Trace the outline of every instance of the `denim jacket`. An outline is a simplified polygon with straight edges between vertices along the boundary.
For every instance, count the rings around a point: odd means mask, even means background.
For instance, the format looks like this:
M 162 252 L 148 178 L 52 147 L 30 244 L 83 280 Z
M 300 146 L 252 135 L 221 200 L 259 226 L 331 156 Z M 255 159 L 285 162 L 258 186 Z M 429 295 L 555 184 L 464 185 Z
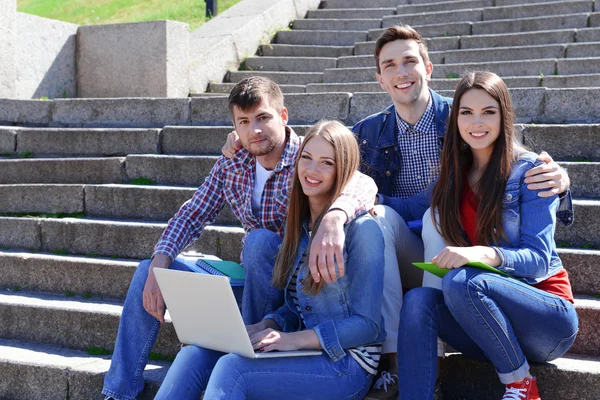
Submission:
M 503 226 L 506 238 L 493 247 L 503 263 L 497 268 L 516 277 L 529 284 L 536 284 L 559 272 L 563 267 L 560 259 L 557 254 L 554 238 L 559 202 L 558 196 L 543 198 L 538 196 L 538 190 L 529 190 L 524 182 L 525 174 L 528 170 L 543 163 L 537 160 L 537 154 L 530 152 L 523 152 L 514 164 L 507 182 L 503 202 Z
M 406 199 L 395 198 L 391 197 L 393 186 L 400 171 L 402 155 L 397 147 L 397 128 L 395 116 L 395 107 L 392 105 L 383 111 L 372 115 L 357 123 L 352 129 L 359 142 L 361 153 L 361 171 L 374 179 L 382 196 L 383 204 L 391 207 L 400 214 L 405 221 L 420 220 L 430 205 L 430 198 L 432 186 L 425 191 Z M 430 89 L 435 118 L 436 131 L 438 135 L 440 152 L 446 130 L 446 124 L 450 114 L 452 99 L 443 97 Z
M 383 236 L 377 223 L 369 214 L 364 214 L 345 227 L 346 237 L 344 249 L 345 273 L 343 277 L 338 277 L 337 281 L 329 284 L 324 284 L 320 292 L 315 296 L 302 290 L 302 284 L 309 272 L 307 265 L 299 271 L 297 281 L 297 295 L 307 329 L 313 329 L 316 333 L 323 349 L 334 362 L 346 356 L 345 350 L 359 346 L 384 342 L 386 336 L 381 309 L 382 302 L 384 265 L 384 245 Z M 284 305 L 263 319 L 271 319 L 278 323 L 284 333 L 302 329 L 300 318 L 296 311 L 296 306 L 287 289 L 293 272 L 299 267 L 300 261 L 309 244 L 308 228 L 305 223 L 293 270 L 287 280 Z

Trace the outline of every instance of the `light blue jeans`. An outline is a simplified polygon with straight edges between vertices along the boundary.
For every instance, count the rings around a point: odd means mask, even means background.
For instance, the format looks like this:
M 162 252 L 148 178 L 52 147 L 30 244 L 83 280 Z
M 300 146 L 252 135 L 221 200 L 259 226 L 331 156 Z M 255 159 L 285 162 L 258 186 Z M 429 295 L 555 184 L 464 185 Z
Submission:
M 140 263 L 132 279 L 124 305 L 110 367 L 105 377 L 102 393 L 117 400 L 126 400 L 135 399 L 144 388 L 143 372 L 147 364 L 150 352 L 156 340 L 160 327 L 159 321 L 146 312 L 143 306 L 143 290 L 147 279 L 150 260 L 145 260 Z M 248 264 L 256 267 L 245 269 L 246 277 L 242 306 L 242 314 L 247 325 L 258 322 L 266 315 L 283 304 L 282 291 L 271 287 L 272 268 L 281 239 L 270 231 L 258 230 L 248 237 L 243 250 L 243 258 Z M 171 264 L 170 269 L 190 271 L 184 264 L 175 261 Z M 265 266 L 265 271 L 260 270 L 259 266 Z
M 413 289 L 406 294 L 401 313 L 398 344 L 400 399 L 413 400 L 432 398 L 437 374 L 437 336 L 465 355 L 492 362 L 502 383 L 506 384 L 522 380 L 526 377 L 529 370 L 528 360 L 539 362 L 551 361 L 563 355 L 574 342 L 578 329 L 578 318 L 574 307 L 569 301 L 531 286 L 515 279 L 473 268 L 461 268 L 450 271 L 442 280 L 442 290 L 428 287 Z
M 255 359 L 246 358 L 232 354 L 226 354 L 194 346 L 190 346 L 181 350 L 177 356 L 155 399 L 197 400 L 205 389 L 204 398 L 212 400 L 225 399 L 235 400 L 248 398 L 261 399 L 297 399 L 301 400 L 363 399 L 370 387 L 372 376 L 359 366 L 352 357 L 347 356 L 334 363 L 326 353 L 320 356 Z

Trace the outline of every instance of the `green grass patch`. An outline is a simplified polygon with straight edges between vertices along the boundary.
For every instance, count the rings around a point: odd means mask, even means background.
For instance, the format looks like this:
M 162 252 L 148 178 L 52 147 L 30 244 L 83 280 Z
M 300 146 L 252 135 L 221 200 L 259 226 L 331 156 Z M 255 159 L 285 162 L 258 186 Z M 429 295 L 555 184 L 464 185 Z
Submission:
M 600 293 L 598 293 L 592 296 L 596 297 L 594 298 L 599 298 L 600 300 Z
M 66 290 L 64 293 L 66 297 L 71 297 L 75 296 L 75 293 L 69 290 Z
M 87 256 L 85 257 L 92 258 L 96 258 L 100 256 L 96 253 L 90 253 L 85 255 Z
M 18 213 L 0 213 L 0 216 L 9 217 L 18 217 L 41 218 L 59 218 L 57 219 L 64 218 L 81 218 L 85 217 L 85 212 L 67 213 L 48 213 L 26 212 L 20 212 Z
M 206 22 L 205 14 L 206 10 L 205 2 L 201 0 L 180 0 L 172 2 L 157 0 L 24 0 L 17 0 L 17 7 L 18 11 L 53 19 L 65 21 L 81 25 L 87 25 L 121 23 L 160 20 L 170 20 L 183 22 L 190 25 L 190 29 L 194 30 Z M 241 0 L 219 0 L 218 5 L 218 12 L 221 13 Z
M 170 357 L 162 355 L 162 354 L 151 352 L 149 356 L 149 360 L 156 361 L 174 361 L 175 357 Z
M 59 249 L 51 252 L 54 254 L 57 255 L 67 255 L 71 253 L 65 249 Z
M 129 181 L 129 184 L 136 185 L 155 185 L 158 183 L 157 182 L 149 178 L 145 177 L 137 177 L 139 178 L 135 178 Z
M 448 73 L 447 76 L 448 79 L 455 79 L 459 78 L 459 75 L 455 73 Z
M 568 248 L 569 246 L 570 245 L 566 242 L 557 242 L 556 245 L 557 248 Z
M 86 349 L 86 350 L 89 355 L 97 356 L 110 355 L 111 353 L 110 351 L 102 347 L 90 347 Z
M 591 162 L 591 160 L 589 158 L 585 157 L 578 157 L 571 160 L 574 162 Z
M 82 298 L 86 299 L 90 299 L 92 296 L 91 292 L 90 291 L 86 291 L 82 294 Z

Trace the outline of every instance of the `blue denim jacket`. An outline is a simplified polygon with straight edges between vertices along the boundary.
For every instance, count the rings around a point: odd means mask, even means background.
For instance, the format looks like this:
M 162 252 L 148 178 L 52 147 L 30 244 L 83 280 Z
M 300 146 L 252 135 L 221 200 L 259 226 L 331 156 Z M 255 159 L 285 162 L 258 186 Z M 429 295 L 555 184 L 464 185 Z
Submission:
M 503 226 L 506 238 L 493 247 L 503 262 L 499 269 L 516 277 L 529 284 L 536 284 L 559 272 L 563 267 L 560 259 L 557 254 L 554 238 L 559 202 L 558 196 L 543 198 L 538 196 L 539 191 L 529 190 L 524 182 L 524 175 L 530 169 L 543 163 L 537 160 L 537 154 L 530 152 L 523 152 L 513 166 L 506 186 L 503 203 Z
M 346 237 L 344 249 L 345 273 L 343 277 L 338 277 L 336 282 L 324 285 L 321 291 L 315 296 L 302 291 L 302 283 L 309 272 L 307 265 L 299 271 L 297 282 L 297 295 L 307 329 L 314 329 L 323 349 L 334 362 L 346 356 L 344 349 L 365 345 L 384 342 L 386 336 L 383 318 L 381 313 L 384 267 L 384 245 L 383 236 L 377 223 L 369 214 L 364 214 L 345 227 Z M 296 307 L 287 290 L 291 275 L 286 284 L 284 305 L 263 319 L 271 319 L 278 323 L 284 332 L 301 330 L 300 316 L 296 313 Z M 308 228 L 304 226 L 294 268 L 298 268 L 302 256 L 308 246 L 309 241 Z
M 401 154 L 397 147 L 397 130 L 394 104 L 383 111 L 367 117 L 356 124 L 353 128 L 361 149 L 361 171 L 374 179 L 382 196 L 383 204 L 391 207 L 400 214 L 405 221 L 420 220 L 425 212 L 430 206 L 432 184 L 429 189 L 416 195 L 406 199 L 395 198 L 391 197 L 393 186 L 401 167 Z M 446 124 L 450 114 L 452 99 L 443 97 L 430 89 L 435 118 L 436 130 L 438 135 L 440 152 L 446 130 Z

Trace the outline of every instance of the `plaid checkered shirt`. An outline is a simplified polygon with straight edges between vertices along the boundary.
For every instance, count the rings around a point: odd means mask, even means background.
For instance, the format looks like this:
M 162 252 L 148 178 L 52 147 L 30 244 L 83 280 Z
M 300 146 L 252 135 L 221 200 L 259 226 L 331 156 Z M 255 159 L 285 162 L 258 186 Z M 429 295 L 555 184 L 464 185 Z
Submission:
M 398 137 L 398 145 L 401 156 L 401 163 L 400 170 L 393 188 L 392 197 L 408 198 L 425 190 L 439 176 L 440 160 L 440 147 L 435 122 L 431 96 L 426 111 L 416 124 L 412 126 L 400 118 L 396 111 L 396 117 Z
M 219 157 L 205 181 L 196 191 L 191 199 L 186 202 L 169 222 L 154 250 L 154 254 L 164 254 L 173 259 L 188 245 L 201 236 L 205 227 L 213 223 L 225 204 L 229 204 L 234 214 L 241 223 L 245 231 L 242 246 L 247 234 L 254 229 L 265 228 L 283 236 L 287 214 L 287 208 L 296 157 L 300 147 L 301 141 L 291 128 L 286 127 L 288 141 L 281 158 L 264 187 L 259 215 L 255 216 L 252 211 L 252 195 L 254 184 L 256 159 L 245 149 L 239 150 L 234 158 Z M 342 209 L 347 215 L 349 221 L 372 207 L 377 188 L 371 178 L 357 172 L 347 186 L 340 198 L 332 205 L 331 209 Z

